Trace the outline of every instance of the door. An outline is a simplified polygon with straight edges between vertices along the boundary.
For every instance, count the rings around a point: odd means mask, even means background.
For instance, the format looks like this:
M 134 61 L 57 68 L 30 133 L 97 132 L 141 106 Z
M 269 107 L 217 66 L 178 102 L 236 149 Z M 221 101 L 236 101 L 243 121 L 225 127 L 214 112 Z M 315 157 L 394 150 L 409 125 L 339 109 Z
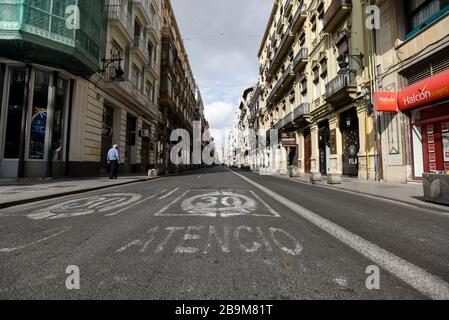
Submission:
M 358 159 L 358 155 L 360 147 L 359 136 L 359 130 L 357 113 L 355 108 L 343 113 L 340 117 L 340 127 L 342 135 L 343 151 L 342 159 L 343 163 L 343 175 L 353 177 L 357 177 L 359 168 Z
M 319 147 L 320 169 L 320 173 L 323 175 L 327 175 L 329 166 L 330 158 L 330 132 L 328 127 L 322 127 L 321 129 L 320 127 L 319 140 Z
M 423 147 L 424 166 L 425 172 L 434 172 L 449 171 L 449 120 L 434 122 L 422 125 Z
M 311 161 L 310 161 L 312 149 L 311 138 L 311 134 L 310 130 L 308 130 L 305 132 L 304 139 L 304 166 L 306 174 L 311 172 Z
M 111 107 L 104 105 L 103 114 L 102 134 L 101 147 L 101 173 L 104 174 L 109 171 L 109 167 L 107 161 L 107 154 L 109 150 L 112 146 L 113 140 L 113 115 L 114 111 Z

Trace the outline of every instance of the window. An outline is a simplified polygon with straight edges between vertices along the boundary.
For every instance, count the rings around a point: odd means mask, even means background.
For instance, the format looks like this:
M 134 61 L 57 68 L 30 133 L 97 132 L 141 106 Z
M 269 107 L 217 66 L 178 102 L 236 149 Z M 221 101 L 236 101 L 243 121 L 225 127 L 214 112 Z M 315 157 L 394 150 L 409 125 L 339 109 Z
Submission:
M 139 83 L 140 75 L 140 71 L 135 64 L 132 65 L 131 76 L 131 82 L 135 89 L 139 89 L 140 87 Z
M 410 32 L 406 35 L 406 39 L 411 37 L 435 21 L 440 17 L 449 11 L 449 0 L 411 0 L 405 2 L 406 11 L 406 15 L 409 19 L 408 24 L 408 32 Z
M 29 150 L 29 159 L 45 159 L 45 145 L 47 122 L 48 94 L 50 82 L 50 73 L 40 71 L 36 71 L 35 76 L 33 100 L 31 115 Z
M 19 159 L 19 151 L 21 131 L 22 117 L 23 111 L 25 106 L 23 97 L 24 97 L 26 70 L 25 68 L 11 68 L 11 76 L 9 90 L 9 99 L 7 104 L 6 127 L 4 147 L 4 158 L 9 159 Z
M 53 122 L 52 145 L 52 160 L 62 160 L 63 140 L 63 118 L 66 102 L 68 85 L 68 81 L 64 79 L 57 79 L 54 108 L 53 113 Z
M 324 25 L 324 18 L 325 14 L 324 7 L 324 3 L 321 3 L 317 10 L 318 12 L 318 31 L 321 31 L 323 29 Z
M 318 66 L 313 69 L 313 82 L 315 91 L 314 92 L 314 98 L 316 99 L 320 98 L 321 94 L 320 79 L 319 72 L 319 68 Z

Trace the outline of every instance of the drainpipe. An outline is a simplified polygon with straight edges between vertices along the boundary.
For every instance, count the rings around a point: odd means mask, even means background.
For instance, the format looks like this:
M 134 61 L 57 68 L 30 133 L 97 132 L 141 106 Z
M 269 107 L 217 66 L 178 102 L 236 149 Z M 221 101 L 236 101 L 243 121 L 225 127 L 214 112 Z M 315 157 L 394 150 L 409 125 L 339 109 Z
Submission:
M 30 87 L 31 69 L 31 65 L 27 65 L 26 67 L 25 88 L 23 102 L 23 108 L 21 124 L 21 131 L 19 149 L 18 177 L 19 178 L 25 178 L 25 156 L 26 134 L 26 126 L 28 115 L 28 104 Z

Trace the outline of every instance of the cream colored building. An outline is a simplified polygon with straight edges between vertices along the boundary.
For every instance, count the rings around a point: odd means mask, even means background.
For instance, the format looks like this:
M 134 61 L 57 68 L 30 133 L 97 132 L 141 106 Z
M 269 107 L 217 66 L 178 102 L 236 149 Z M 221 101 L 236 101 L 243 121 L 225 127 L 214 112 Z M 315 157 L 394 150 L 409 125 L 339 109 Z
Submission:
M 114 144 L 118 144 L 123 164 L 121 170 L 125 172 L 145 172 L 156 167 L 157 126 L 159 117 L 158 105 L 160 81 L 161 38 L 160 33 L 161 13 L 160 0 L 146 0 L 132 1 L 110 0 L 107 7 L 108 23 L 104 69 L 95 75 L 88 81 L 78 81 L 75 90 L 74 111 L 72 115 L 73 124 L 71 138 L 73 175 L 98 174 L 98 171 L 107 172 L 106 152 Z M 123 69 L 123 76 L 119 73 Z
M 299 1 L 283 0 L 274 4 L 259 52 L 261 93 L 260 98 L 260 127 L 266 131 L 271 128 L 279 130 L 279 142 L 269 153 L 271 170 L 277 173 L 294 175 L 303 174 L 310 174 L 311 180 L 319 180 L 325 175 L 330 183 L 340 183 L 343 175 L 375 179 L 375 160 L 374 139 L 370 133 L 373 125 L 367 110 L 371 106 L 370 95 L 372 89 L 369 62 L 373 50 L 369 45 L 368 37 L 371 33 L 364 27 L 365 17 L 365 6 L 360 1 L 328 0 Z
M 396 112 L 378 112 L 379 134 L 382 142 L 381 177 L 387 181 L 401 182 L 420 181 L 425 172 L 449 171 L 449 94 L 448 85 L 449 73 L 449 3 L 445 1 L 400 1 L 386 0 L 376 2 L 380 9 L 380 29 L 375 33 L 376 49 L 375 69 L 377 76 L 376 91 L 398 93 L 402 96 L 407 96 L 401 93 L 419 93 L 418 91 L 433 87 L 433 92 L 440 96 L 431 102 L 413 102 L 407 108 Z M 442 75 L 442 79 L 436 78 Z

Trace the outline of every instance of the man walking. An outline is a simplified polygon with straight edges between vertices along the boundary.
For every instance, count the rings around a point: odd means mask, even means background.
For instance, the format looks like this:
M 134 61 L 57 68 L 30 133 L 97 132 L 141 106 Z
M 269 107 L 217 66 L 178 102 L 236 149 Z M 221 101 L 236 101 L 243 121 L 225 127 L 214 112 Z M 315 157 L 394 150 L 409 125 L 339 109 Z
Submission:
M 108 152 L 107 159 L 109 165 L 110 163 L 111 172 L 110 179 L 117 179 L 119 163 L 120 163 L 120 158 L 117 144 L 115 144 Z

